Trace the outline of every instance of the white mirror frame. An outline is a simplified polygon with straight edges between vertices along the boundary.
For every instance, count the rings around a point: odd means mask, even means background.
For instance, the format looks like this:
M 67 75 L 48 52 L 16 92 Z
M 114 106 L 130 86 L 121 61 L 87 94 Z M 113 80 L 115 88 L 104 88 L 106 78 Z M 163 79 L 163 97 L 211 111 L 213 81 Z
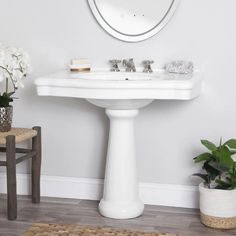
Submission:
M 88 0 L 88 3 L 93 14 L 97 21 L 102 27 L 104 30 L 114 37 L 123 41 L 130 42 L 137 42 L 145 40 L 153 36 L 159 32 L 169 21 L 172 17 L 176 10 L 179 4 L 180 0 L 173 0 L 173 3 L 166 15 L 165 15 L 156 27 L 149 31 L 139 35 L 133 35 L 135 36 L 123 34 L 113 29 L 110 25 L 106 23 L 100 14 L 98 10 L 96 5 L 95 0 Z

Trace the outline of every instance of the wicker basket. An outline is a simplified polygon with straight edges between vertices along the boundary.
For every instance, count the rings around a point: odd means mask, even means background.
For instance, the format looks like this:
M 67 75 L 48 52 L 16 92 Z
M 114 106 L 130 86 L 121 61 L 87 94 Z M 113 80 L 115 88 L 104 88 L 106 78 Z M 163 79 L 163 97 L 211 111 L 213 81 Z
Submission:
M 205 225 L 212 228 L 219 229 L 232 229 L 236 227 L 236 217 L 219 217 L 209 216 L 202 213 L 201 214 L 201 222 Z
M 231 229 L 236 228 L 236 190 L 229 190 L 209 189 L 207 188 L 202 184 L 199 185 L 200 197 L 200 204 L 201 218 L 201 222 L 205 225 L 212 228 L 221 229 Z

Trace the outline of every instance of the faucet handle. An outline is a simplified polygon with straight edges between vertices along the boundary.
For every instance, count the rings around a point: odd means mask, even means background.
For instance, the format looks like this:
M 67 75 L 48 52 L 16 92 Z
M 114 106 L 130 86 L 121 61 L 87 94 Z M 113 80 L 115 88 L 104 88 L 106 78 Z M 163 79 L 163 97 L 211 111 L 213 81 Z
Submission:
M 127 64 L 128 63 L 134 63 L 134 59 L 133 58 L 129 58 L 127 59 L 123 59 L 122 61 L 123 65 Z
M 144 60 L 143 63 L 145 65 L 150 65 L 154 63 L 154 61 L 152 60 Z
M 143 72 L 148 73 L 152 73 L 153 71 L 151 67 L 151 63 L 152 64 L 155 62 L 152 60 L 145 60 L 143 61 L 144 67 L 144 68 Z
M 112 59 L 108 61 L 113 65 L 115 65 L 121 63 L 121 60 L 117 59 Z
M 121 63 L 121 60 L 115 59 L 111 59 L 113 60 L 109 60 L 109 61 L 112 65 L 111 71 L 118 72 L 120 71 L 118 64 Z

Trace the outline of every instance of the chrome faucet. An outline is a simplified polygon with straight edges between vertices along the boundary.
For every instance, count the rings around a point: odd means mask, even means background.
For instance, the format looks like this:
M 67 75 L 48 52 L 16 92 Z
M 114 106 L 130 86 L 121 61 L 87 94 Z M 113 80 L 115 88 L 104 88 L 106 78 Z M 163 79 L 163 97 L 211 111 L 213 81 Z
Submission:
M 109 60 L 109 62 L 110 62 L 112 66 L 111 71 L 115 72 L 119 72 L 120 70 L 118 64 L 121 63 L 121 60 L 113 59 L 114 60 Z
M 153 71 L 151 67 L 151 63 L 152 64 L 155 62 L 152 60 L 147 60 L 143 61 L 144 68 L 143 72 L 146 73 L 152 73 Z
M 135 64 L 133 58 L 129 58 L 131 59 L 124 59 L 122 63 L 124 67 L 125 65 L 126 68 L 126 72 L 136 72 Z

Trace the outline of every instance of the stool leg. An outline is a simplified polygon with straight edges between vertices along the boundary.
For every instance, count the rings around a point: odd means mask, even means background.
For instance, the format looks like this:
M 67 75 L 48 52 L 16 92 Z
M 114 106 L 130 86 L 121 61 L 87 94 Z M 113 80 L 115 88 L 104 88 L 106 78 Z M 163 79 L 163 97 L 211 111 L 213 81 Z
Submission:
M 17 217 L 17 204 L 16 185 L 16 162 L 15 155 L 16 151 L 15 150 L 15 136 L 7 136 L 6 139 L 6 152 L 7 172 L 7 201 L 8 207 L 7 205 L 8 211 L 8 219 L 11 220 L 15 220 Z
M 35 152 L 36 150 L 36 154 L 32 159 L 32 202 L 35 203 L 40 203 L 40 182 L 41 164 L 41 127 L 33 127 L 33 129 L 37 131 L 37 136 L 35 136 L 32 140 L 32 148 Z

